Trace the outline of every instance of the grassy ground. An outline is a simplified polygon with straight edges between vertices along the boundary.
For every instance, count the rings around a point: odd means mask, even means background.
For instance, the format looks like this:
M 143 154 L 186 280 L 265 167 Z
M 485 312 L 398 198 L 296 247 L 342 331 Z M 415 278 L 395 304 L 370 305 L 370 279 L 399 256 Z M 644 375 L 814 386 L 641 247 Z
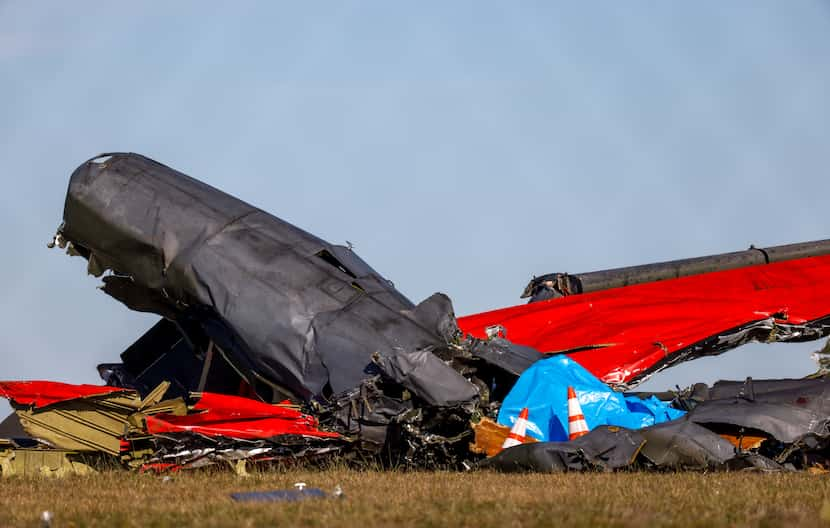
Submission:
M 122 472 L 109 472 L 93 476 L 58 479 L 12 478 L 0 481 L 0 526 L 40 526 L 40 513 L 46 509 L 54 513 L 52 526 L 321 526 L 461 526 L 490 527 L 572 525 L 583 526 L 830 526 L 830 476 L 805 474 L 691 473 L 665 474 L 630 473 L 618 474 L 505 475 L 486 472 L 464 473 L 425 472 L 421 473 L 293 470 L 288 472 L 253 474 L 245 479 L 229 473 L 194 473 L 177 475 L 166 481 L 162 477 Z M 339 484 L 346 493 L 342 499 L 312 499 L 295 503 L 236 503 L 227 496 L 232 492 L 289 488 L 298 480 L 329 491 Z

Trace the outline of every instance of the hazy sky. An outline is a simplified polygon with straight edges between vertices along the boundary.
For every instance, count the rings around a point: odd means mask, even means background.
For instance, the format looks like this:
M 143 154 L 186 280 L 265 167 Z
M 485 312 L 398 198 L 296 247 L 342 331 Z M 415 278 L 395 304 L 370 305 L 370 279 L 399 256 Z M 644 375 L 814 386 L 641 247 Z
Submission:
M 236 195 L 330 241 L 354 243 L 356 251 L 416 302 L 439 290 L 452 296 L 458 315 L 512 305 L 533 273 L 583 271 L 829 237 L 830 162 L 830 3 L 818 1 L 600 2 L 341 2 L 321 3 L 239 2 L 40 2 L 0 0 L 0 157 L 3 185 L 0 230 L 4 251 L 0 271 L 0 378 L 98 382 L 95 364 L 113 360 L 156 319 L 132 312 L 95 289 L 98 281 L 85 275 L 85 262 L 45 247 L 61 220 L 67 180 L 75 166 L 103 151 L 140 152 Z M 797 345 L 755 345 L 669 370 L 645 386 L 656 389 L 725 377 L 797 376 L 815 369 L 808 354 L 822 343 Z

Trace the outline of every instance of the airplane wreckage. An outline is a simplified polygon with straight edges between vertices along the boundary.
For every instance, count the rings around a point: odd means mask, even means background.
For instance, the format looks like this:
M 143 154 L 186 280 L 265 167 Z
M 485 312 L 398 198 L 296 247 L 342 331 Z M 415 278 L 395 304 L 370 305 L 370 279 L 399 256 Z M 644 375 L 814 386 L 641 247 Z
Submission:
M 91 471 L 101 459 L 140 471 L 167 471 L 227 464 L 235 469 L 332 460 L 417 468 L 492 468 L 504 471 L 545 471 L 639 469 L 830 469 L 830 385 L 822 370 L 804 379 L 726 381 L 663 393 L 629 392 L 647 377 L 678 362 L 720 353 L 750 341 L 807 341 L 830 335 L 830 240 L 767 248 L 583 274 L 555 273 L 534 278 L 522 293 L 529 303 L 456 319 L 449 297 L 438 292 L 416 306 L 349 248 L 330 243 L 208 185 L 138 154 L 102 154 L 80 166 L 71 176 L 62 223 L 51 245 L 88 260 L 88 272 L 103 280 L 102 290 L 133 310 L 158 314 L 162 318 L 121 354 L 121 362 L 99 365 L 103 386 L 34 381 L 0 382 L 0 393 L 16 410 L 0 427 L 0 471 L 2 475 Z M 569 441 L 568 388 L 572 388 L 590 432 Z M 501 448 L 518 421 L 527 422 L 527 434 L 516 447 Z

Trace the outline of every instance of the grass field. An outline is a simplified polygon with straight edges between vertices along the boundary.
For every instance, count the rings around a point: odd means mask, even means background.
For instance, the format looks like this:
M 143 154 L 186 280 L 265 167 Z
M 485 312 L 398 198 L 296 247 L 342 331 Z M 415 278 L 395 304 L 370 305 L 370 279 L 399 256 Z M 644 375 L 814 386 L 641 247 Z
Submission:
M 326 527 L 349 526 L 464 526 L 487 527 L 572 525 L 583 526 L 830 526 L 830 481 L 827 476 L 806 474 L 690 473 L 664 474 L 632 473 L 613 474 L 505 475 L 486 472 L 462 473 L 430 472 L 361 472 L 346 470 L 292 470 L 287 472 L 254 474 L 245 478 L 222 472 L 181 474 L 166 481 L 161 477 L 122 472 L 109 472 L 93 476 L 58 479 L 13 478 L 0 481 L 0 526 L 40 526 L 40 513 L 46 509 L 54 513 L 52 526 L 307 526 Z M 313 499 L 292 503 L 236 503 L 228 497 L 231 492 L 290 488 L 297 480 L 329 491 L 339 484 L 345 492 L 342 499 Z

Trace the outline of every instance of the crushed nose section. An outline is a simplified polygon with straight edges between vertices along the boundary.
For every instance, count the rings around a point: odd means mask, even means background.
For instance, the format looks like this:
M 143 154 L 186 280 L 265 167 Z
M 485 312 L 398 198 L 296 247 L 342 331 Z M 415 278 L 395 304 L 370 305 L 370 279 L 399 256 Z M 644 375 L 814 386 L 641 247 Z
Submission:
M 209 347 L 238 374 L 219 382 L 208 375 L 208 383 L 246 383 L 265 399 L 277 400 L 289 396 L 307 401 L 316 396 L 326 396 L 360 385 L 375 353 L 392 359 L 400 350 L 409 353 L 447 346 L 445 320 L 455 320 L 449 306 L 418 309 L 348 248 L 333 245 L 244 202 L 159 163 L 137 154 L 112 153 L 86 162 L 72 174 L 66 201 L 63 224 L 53 243 L 87 259 L 90 273 L 103 276 L 103 291 L 135 310 L 157 313 L 166 319 L 126 352 L 125 373 L 149 386 L 158 381 L 160 369 L 184 391 L 197 389 Z M 144 346 L 141 341 L 154 341 L 163 330 L 167 335 L 161 348 Z M 181 371 L 171 373 L 174 363 Z

